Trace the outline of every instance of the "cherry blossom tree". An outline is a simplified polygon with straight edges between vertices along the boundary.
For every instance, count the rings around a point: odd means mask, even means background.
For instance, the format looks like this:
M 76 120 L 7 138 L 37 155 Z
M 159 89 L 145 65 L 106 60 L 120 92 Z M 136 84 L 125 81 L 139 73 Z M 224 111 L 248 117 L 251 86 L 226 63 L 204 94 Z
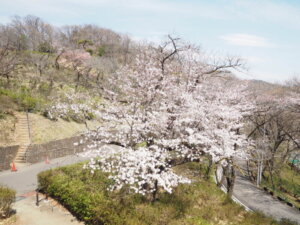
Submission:
M 91 68 L 87 66 L 87 63 L 91 56 L 89 53 L 81 50 L 70 50 L 68 51 L 64 51 L 59 58 L 57 62 L 59 64 L 57 65 L 62 64 L 67 67 L 71 68 L 76 74 L 76 81 L 75 79 L 76 84 L 75 89 L 77 90 L 78 87 L 81 81 L 84 77 L 84 75 L 88 75 L 91 70 Z
M 234 157 L 247 157 L 246 147 L 247 143 L 246 137 L 240 131 L 243 125 L 243 115 L 253 108 L 245 102 L 244 86 L 234 85 L 229 88 L 217 81 L 213 83 L 202 78 L 199 66 L 203 69 L 204 62 L 198 61 L 196 56 L 194 62 L 186 66 L 175 59 L 171 60 L 162 67 L 161 52 L 149 47 L 147 51 L 141 52 L 133 63 L 123 67 L 111 77 L 105 89 L 109 102 L 100 109 L 104 125 L 87 135 L 87 139 L 94 140 L 94 144 L 90 147 L 98 149 L 97 160 L 91 159 L 90 168 L 99 168 L 117 175 L 112 176 L 116 183 L 115 187 L 119 188 L 128 183 L 137 193 L 145 193 L 149 190 L 156 193 L 158 186 L 165 187 L 163 183 L 157 180 L 165 179 L 169 176 L 178 179 L 174 184 L 180 183 L 181 178 L 177 178 L 171 173 L 164 178 L 165 172 L 171 172 L 171 167 L 175 165 L 174 157 L 183 163 L 191 161 L 200 160 L 204 155 L 208 155 L 213 163 L 219 163 L 234 171 L 233 164 Z M 119 145 L 129 150 L 112 156 L 107 152 L 103 153 L 99 147 L 103 143 Z M 145 163 L 155 170 L 142 170 L 139 166 L 144 154 Z M 154 176 L 158 179 L 143 180 L 142 185 L 137 184 L 144 178 Z M 136 173 L 139 178 L 126 177 L 127 172 L 129 174 Z M 163 189 L 169 191 L 176 184 Z M 150 159 L 159 155 L 159 159 Z M 208 71 L 202 70 L 202 75 Z M 147 172 L 147 176 L 142 171 Z M 233 183 L 232 179 L 228 180 Z

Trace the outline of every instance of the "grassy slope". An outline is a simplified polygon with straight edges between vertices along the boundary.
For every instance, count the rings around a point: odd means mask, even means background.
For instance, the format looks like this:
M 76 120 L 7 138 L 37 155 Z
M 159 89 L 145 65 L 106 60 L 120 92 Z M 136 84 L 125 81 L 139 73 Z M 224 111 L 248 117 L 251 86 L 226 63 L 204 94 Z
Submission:
M 14 215 L 6 219 L 0 219 L 0 225 L 16 225 L 17 217 L 18 216 Z
M 40 115 L 30 113 L 29 118 L 30 116 L 30 120 L 32 131 L 32 142 L 35 144 L 43 143 L 51 141 L 70 137 L 78 135 L 83 132 L 87 131 L 85 124 L 81 123 L 77 123 L 73 121 L 69 122 L 61 119 L 58 119 L 58 121 L 52 121 Z M 87 121 L 87 122 L 89 129 L 95 129 L 99 123 L 100 122 L 94 121 Z
M 39 144 L 51 141 L 70 137 L 78 135 L 83 132 L 87 131 L 85 124 L 81 123 L 77 123 L 73 121 L 70 122 L 60 119 L 57 121 L 52 121 L 42 116 L 42 115 L 30 113 L 29 117 L 31 126 L 32 142 L 34 144 Z M 2 119 L 0 119 L 0 146 L 9 146 L 17 144 L 14 133 L 15 131 L 15 123 L 17 122 L 16 118 L 8 114 Z M 89 129 L 95 129 L 100 123 L 96 121 L 87 121 L 87 126 L 88 124 Z
M 125 190 L 112 193 L 107 191 L 107 187 L 110 182 L 105 175 L 98 170 L 93 176 L 87 170 L 83 170 L 82 165 L 78 164 L 50 171 L 43 172 L 39 176 L 40 187 L 46 192 L 57 199 L 79 218 L 88 222 L 87 224 L 102 224 L 158 225 L 169 224 L 176 225 L 180 225 L 184 224 L 189 225 L 230 225 L 262 225 L 279 224 L 271 219 L 257 213 L 251 213 L 247 212 L 241 207 L 233 202 L 220 190 L 216 186 L 212 181 L 203 180 L 199 175 L 199 168 L 193 164 L 181 166 L 175 169 L 177 172 L 189 174 L 193 178 L 194 182 L 190 185 L 181 185 L 171 194 L 164 193 L 160 192 L 158 199 L 155 203 L 149 203 L 142 197 L 138 195 L 127 195 Z
M 14 133 L 15 129 L 15 123 L 17 122 L 15 117 L 11 115 L 7 114 L 4 115 L 4 118 L 0 119 L 0 128 L 1 126 L 0 133 L 0 146 L 10 146 L 16 144 L 15 139 Z
M 284 165 L 278 177 L 275 173 L 275 177 L 274 181 L 276 190 L 275 189 L 275 194 L 282 197 L 295 205 L 295 206 L 300 208 L 300 173 L 293 170 L 287 165 Z M 262 185 L 262 186 L 266 186 L 272 189 L 271 181 L 270 181 L 268 173 L 264 173 L 267 179 L 263 180 Z

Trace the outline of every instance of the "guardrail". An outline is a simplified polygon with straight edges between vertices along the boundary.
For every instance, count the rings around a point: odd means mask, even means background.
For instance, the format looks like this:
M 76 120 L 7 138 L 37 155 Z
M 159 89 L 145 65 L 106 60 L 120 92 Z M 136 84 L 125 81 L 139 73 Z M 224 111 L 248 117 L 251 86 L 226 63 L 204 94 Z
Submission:
M 32 142 L 32 138 L 30 124 L 29 115 L 27 110 L 26 112 L 27 122 L 28 126 L 28 130 L 30 145 Z

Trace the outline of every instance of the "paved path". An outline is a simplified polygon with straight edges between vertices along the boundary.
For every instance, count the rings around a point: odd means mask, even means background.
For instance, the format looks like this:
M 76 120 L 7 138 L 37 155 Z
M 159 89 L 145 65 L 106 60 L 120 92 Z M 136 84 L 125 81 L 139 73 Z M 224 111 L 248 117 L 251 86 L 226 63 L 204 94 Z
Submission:
M 50 161 L 50 164 L 46 164 L 43 162 L 19 168 L 17 172 L 5 171 L 0 173 L 0 183 L 9 186 L 17 191 L 17 202 L 12 206 L 17 212 L 17 222 L 13 225 L 51 225 L 55 224 L 60 225 L 83 225 L 83 222 L 78 222 L 76 218 L 58 204 L 54 205 L 49 202 L 42 200 L 39 207 L 35 206 L 36 200 L 34 191 L 37 187 L 37 174 L 42 171 L 82 161 L 87 160 L 87 158 L 75 156 L 65 156 L 67 157 L 58 158 Z
M 233 194 L 238 200 L 249 208 L 255 211 L 259 211 L 278 220 L 285 218 L 289 219 L 296 222 L 300 225 L 300 211 L 285 204 L 272 197 L 272 196 L 266 193 L 262 190 L 258 188 L 245 177 L 238 175 L 236 181 Z
M 14 225 L 51 225 L 55 224 L 60 225 L 83 225 L 84 223 L 79 221 L 75 218 L 65 209 L 52 200 L 42 200 L 38 206 L 35 205 L 35 195 L 26 198 L 20 201 L 18 201 L 14 204 L 13 208 L 17 210 L 17 221 Z
M 87 158 L 76 156 L 68 156 L 60 158 L 50 160 L 50 164 L 45 164 L 45 162 L 43 162 L 19 168 L 17 172 L 5 171 L 0 173 L 0 184 L 4 184 L 14 189 L 17 193 L 17 199 L 24 194 L 32 191 L 36 189 L 37 187 L 37 174 L 41 172 L 42 171 L 52 168 L 60 167 L 61 166 L 71 164 L 82 161 L 87 160 Z

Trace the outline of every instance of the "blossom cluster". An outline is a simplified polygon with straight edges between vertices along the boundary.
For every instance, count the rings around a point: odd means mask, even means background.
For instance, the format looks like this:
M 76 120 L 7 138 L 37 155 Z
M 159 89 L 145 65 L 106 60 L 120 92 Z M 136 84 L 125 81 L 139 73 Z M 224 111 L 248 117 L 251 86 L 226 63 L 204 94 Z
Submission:
M 168 153 L 164 150 L 154 146 L 150 148 L 140 148 L 135 150 L 130 148 L 120 148 L 115 150 L 116 147 L 110 146 L 105 146 L 91 153 L 98 157 L 96 157 L 91 159 L 89 163 L 85 168 L 90 168 L 92 172 L 96 169 L 100 169 L 111 174 L 109 177 L 114 180 L 114 184 L 110 188 L 110 190 L 118 190 L 127 185 L 131 191 L 144 195 L 155 192 L 159 187 L 168 192 L 168 193 L 172 193 L 172 189 L 180 183 L 190 183 L 190 180 L 174 173 L 168 163 Z
M 97 110 L 96 103 L 93 101 L 87 98 L 85 95 L 81 94 L 76 94 L 72 93 L 74 94 L 66 94 L 58 100 L 54 100 L 53 103 L 48 106 L 45 110 L 45 114 L 48 118 L 52 120 L 56 120 L 60 118 L 67 120 L 72 120 L 80 122 L 84 122 L 85 120 L 89 120 L 95 118 L 97 118 L 100 112 Z

